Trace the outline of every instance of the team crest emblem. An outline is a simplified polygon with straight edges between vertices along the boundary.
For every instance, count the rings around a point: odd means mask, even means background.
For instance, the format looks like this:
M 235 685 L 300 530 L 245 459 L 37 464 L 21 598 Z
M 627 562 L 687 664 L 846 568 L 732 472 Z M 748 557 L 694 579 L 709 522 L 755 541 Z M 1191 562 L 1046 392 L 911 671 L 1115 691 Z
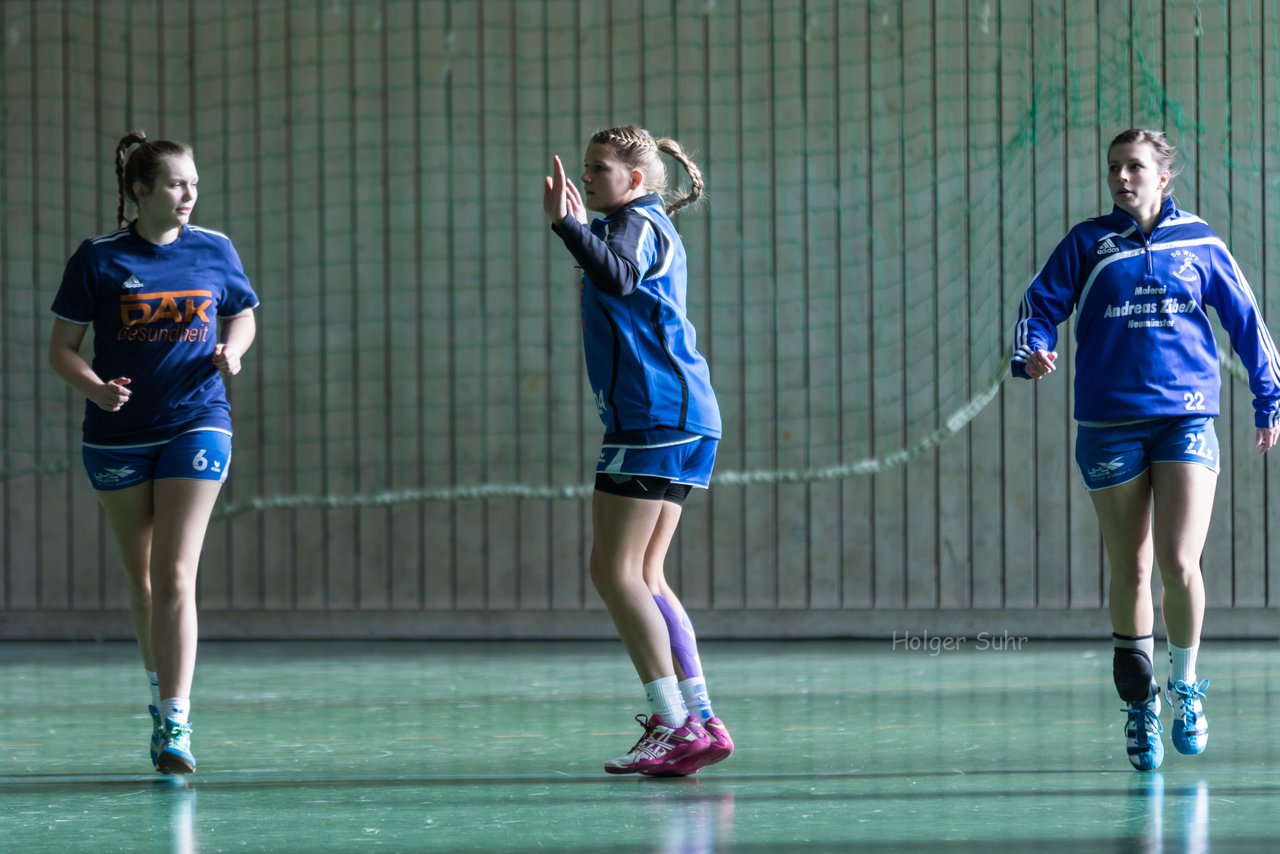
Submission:
M 1178 279 L 1188 282 L 1196 282 L 1200 280 L 1199 270 L 1195 263 L 1199 260 L 1194 252 L 1186 249 L 1177 249 L 1170 254 L 1175 263 L 1172 273 Z

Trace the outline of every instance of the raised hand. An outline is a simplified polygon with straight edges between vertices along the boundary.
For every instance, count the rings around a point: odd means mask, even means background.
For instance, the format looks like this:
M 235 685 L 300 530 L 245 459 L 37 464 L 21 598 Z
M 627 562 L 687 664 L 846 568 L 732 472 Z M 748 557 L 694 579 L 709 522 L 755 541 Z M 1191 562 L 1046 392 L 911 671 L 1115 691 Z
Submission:
M 558 156 L 553 156 L 553 175 L 544 178 L 544 211 L 549 219 L 554 224 L 560 223 L 567 216 L 572 216 L 581 223 L 587 222 L 586 210 L 578 189 L 566 177 L 563 166 Z
M 571 181 L 565 181 L 567 199 L 569 210 L 569 214 L 581 223 L 587 223 L 587 211 L 581 195 L 575 184 Z
M 553 224 L 559 224 L 569 213 L 569 205 L 567 196 L 565 175 L 561 162 L 557 156 L 553 156 L 553 175 L 544 178 L 544 212 Z

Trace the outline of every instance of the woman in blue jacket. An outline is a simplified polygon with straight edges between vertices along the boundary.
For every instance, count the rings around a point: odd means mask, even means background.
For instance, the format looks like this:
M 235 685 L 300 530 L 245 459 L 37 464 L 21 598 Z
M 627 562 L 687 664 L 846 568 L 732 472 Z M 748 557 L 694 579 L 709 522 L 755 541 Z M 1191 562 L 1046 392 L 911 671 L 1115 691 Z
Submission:
M 663 575 L 663 562 L 691 487 L 707 488 L 722 428 L 706 361 L 696 349 L 695 331 L 686 314 L 687 267 L 683 244 L 669 216 L 698 199 L 703 189 L 702 173 L 674 139 L 655 139 L 643 128 L 627 126 L 594 133 L 585 152 L 582 193 L 567 179 L 558 156 L 544 184 L 544 212 L 582 271 L 581 293 L 585 358 L 593 394 L 605 431 L 595 479 L 591 574 L 643 684 L 650 709 L 642 737 L 626 755 L 605 763 L 607 773 L 683 776 L 728 757 L 734 746 L 728 731 L 712 711 L 691 622 Z M 681 162 L 692 180 L 691 192 L 666 206 L 661 197 L 668 181 L 660 151 Z M 587 207 L 605 215 L 586 226 Z
M 1246 369 L 1254 397 L 1256 445 L 1263 454 L 1275 445 L 1280 421 L 1280 358 L 1249 286 L 1229 250 L 1202 219 L 1177 208 L 1171 196 L 1175 151 L 1161 132 L 1134 128 L 1118 135 L 1108 148 L 1108 187 L 1115 204 L 1111 213 L 1077 224 L 1055 250 L 1024 296 L 1015 330 L 1012 370 L 1016 376 L 1038 380 L 1055 370 L 1057 326 L 1076 312 L 1075 416 L 1078 422 L 1076 460 L 1095 509 L 1112 570 L 1109 604 L 1115 644 L 1113 674 L 1120 697 L 1128 704 L 1125 732 L 1129 759 L 1137 770 L 1154 770 L 1163 760 L 1160 687 L 1154 676 L 1154 606 L 1150 590 L 1153 557 L 1160 570 L 1164 588 L 1162 607 L 1168 637 L 1170 670 L 1163 692 L 1172 709 L 1171 741 L 1178 752 L 1194 756 L 1205 749 L 1209 732 L 1202 704 L 1210 681 L 1197 679 L 1196 662 L 1205 603 L 1200 560 L 1209 527 L 1220 460 L 1213 419 L 1219 414 L 1220 373 L 1217 348 L 1206 308 L 1213 307 Z

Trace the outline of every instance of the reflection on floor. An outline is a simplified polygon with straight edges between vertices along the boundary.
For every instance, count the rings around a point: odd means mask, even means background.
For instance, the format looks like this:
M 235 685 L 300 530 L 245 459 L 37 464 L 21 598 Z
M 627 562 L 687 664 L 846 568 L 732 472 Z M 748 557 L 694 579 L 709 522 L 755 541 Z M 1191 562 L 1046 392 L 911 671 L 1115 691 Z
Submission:
M 1141 775 L 1129 769 L 1106 644 L 1029 642 L 1005 650 L 798 642 L 704 644 L 703 654 L 716 711 L 732 728 L 739 750 L 730 760 L 687 779 L 615 778 L 602 773 L 601 762 L 628 749 L 640 732 L 630 717 L 644 709 L 638 685 L 618 644 L 484 644 L 348 643 L 204 644 L 192 717 L 199 774 L 186 779 L 159 777 L 148 770 L 145 680 L 130 645 L 0 644 L 0 847 L 7 851 L 460 851 L 905 851 L 1086 851 L 1195 852 L 1280 850 L 1280 737 L 1267 712 L 1276 706 L 1280 650 L 1275 643 L 1206 645 L 1200 667 L 1213 681 L 1206 707 L 1213 735 L 1203 757 L 1180 756 L 1168 745 L 1161 771 Z

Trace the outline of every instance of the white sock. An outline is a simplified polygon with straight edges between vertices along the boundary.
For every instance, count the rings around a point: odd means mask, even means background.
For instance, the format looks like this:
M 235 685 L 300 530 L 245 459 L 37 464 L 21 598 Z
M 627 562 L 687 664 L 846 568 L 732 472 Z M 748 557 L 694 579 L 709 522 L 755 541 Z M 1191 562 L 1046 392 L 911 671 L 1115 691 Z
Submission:
M 672 675 L 644 684 L 644 690 L 652 713 L 660 716 L 664 724 L 674 729 L 683 726 L 689 714 L 680 690 L 676 676 Z
M 1196 662 L 1198 650 L 1198 646 L 1182 648 L 1170 643 L 1168 647 L 1170 662 L 1170 682 L 1175 684 L 1178 680 L 1182 680 L 1189 684 L 1196 682 Z
M 187 723 L 190 709 L 190 702 L 188 698 L 170 698 L 162 701 L 160 708 L 161 719 L 172 719 L 179 723 Z
M 679 682 L 679 688 L 687 709 L 702 722 L 714 716 L 704 676 L 695 676 Z
M 158 675 L 153 671 L 146 671 L 150 692 L 150 705 L 159 711 L 161 704 L 160 689 Z

